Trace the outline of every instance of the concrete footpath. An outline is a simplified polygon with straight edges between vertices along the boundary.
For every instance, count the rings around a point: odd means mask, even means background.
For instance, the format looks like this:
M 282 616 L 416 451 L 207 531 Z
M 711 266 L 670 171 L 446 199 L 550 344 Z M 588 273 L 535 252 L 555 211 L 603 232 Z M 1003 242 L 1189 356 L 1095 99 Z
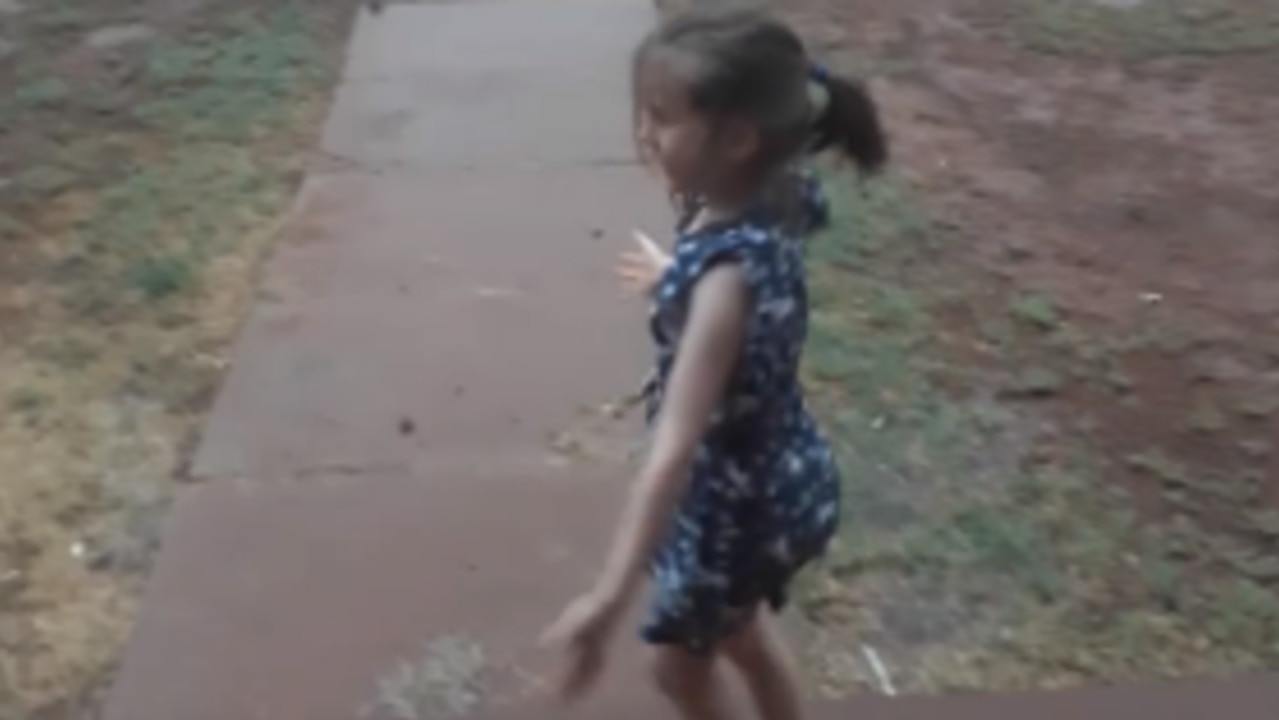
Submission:
M 479 687 L 493 708 L 528 703 L 546 661 L 533 647 L 539 630 L 592 575 L 616 516 L 636 427 L 610 418 L 606 406 L 637 388 L 649 361 L 641 305 L 619 293 L 611 271 L 634 226 L 659 230 L 671 222 L 661 191 L 634 165 L 629 133 L 628 53 L 654 20 L 650 0 L 498 0 L 463 4 L 391 4 L 379 15 L 362 13 L 322 142 L 337 171 L 309 177 L 264 278 L 193 464 L 199 482 L 179 501 L 106 714 L 112 720 L 350 720 L 372 701 L 405 662 L 457 676 L 396 691 L 446 705 Z M 651 698 L 624 657 L 594 709 L 608 717 Z M 483 654 L 485 670 L 453 669 L 432 643 L 450 636 Z
M 173 511 L 139 622 L 106 708 L 107 720 L 333 720 L 410 718 L 393 703 L 419 704 L 422 717 L 559 717 L 535 698 L 547 661 L 534 646 L 536 634 L 595 570 L 616 516 L 636 427 L 611 416 L 608 405 L 634 389 L 649 361 L 640 306 L 620 296 L 610 271 L 633 226 L 660 231 L 671 221 L 659 189 L 630 162 L 628 75 L 629 51 L 654 20 L 651 0 L 479 0 L 465 3 L 388 5 L 383 14 L 361 16 L 324 138 L 324 151 L 341 170 L 312 174 L 270 263 L 193 466 L 198 479 Z M 919 718 L 983 717 L 1008 716 L 1186 719 L 1207 717 L 1217 701 L 1186 689 L 1168 699 L 1129 691 L 1008 700 L 914 701 L 827 709 L 829 717 Z M 625 643 L 601 695 L 575 715 L 611 719 L 667 717 L 648 691 L 636 643 Z M 1274 686 L 1242 683 L 1211 690 L 1237 699 L 1233 720 L 1279 717 Z

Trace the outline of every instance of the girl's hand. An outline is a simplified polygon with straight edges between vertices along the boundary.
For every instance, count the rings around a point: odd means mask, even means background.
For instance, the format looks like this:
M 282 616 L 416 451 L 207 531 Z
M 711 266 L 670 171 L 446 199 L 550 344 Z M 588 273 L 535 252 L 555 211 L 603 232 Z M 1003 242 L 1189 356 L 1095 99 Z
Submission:
M 639 294 L 650 294 L 672 262 L 671 256 L 660 248 L 658 244 L 641 231 L 635 230 L 633 235 L 640 246 L 640 251 L 623 253 L 617 272 L 625 289 Z
M 579 597 L 569 604 L 558 619 L 543 635 L 543 644 L 561 647 L 566 655 L 564 669 L 556 685 L 556 693 L 560 699 L 570 702 L 582 697 L 591 691 L 601 674 L 605 664 L 607 646 L 619 621 L 618 605 L 608 602 L 596 593 L 589 593 Z

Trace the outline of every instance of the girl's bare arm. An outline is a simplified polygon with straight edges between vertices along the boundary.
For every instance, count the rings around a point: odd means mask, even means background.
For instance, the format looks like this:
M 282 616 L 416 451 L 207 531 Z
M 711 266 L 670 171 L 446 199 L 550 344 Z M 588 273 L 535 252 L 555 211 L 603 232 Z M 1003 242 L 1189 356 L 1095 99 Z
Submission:
M 721 399 L 742 351 L 750 308 L 749 290 L 739 266 L 725 263 L 708 271 L 695 287 L 675 362 L 663 398 L 663 407 L 656 426 L 653 445 L 636 483 L 632 486 L 608 559 L 594 591 L 603 603 L 615 606 L 627 605 L 640 586 L 648 560 L 664 536 L 676 506 L 687 485 L 694 453 Z

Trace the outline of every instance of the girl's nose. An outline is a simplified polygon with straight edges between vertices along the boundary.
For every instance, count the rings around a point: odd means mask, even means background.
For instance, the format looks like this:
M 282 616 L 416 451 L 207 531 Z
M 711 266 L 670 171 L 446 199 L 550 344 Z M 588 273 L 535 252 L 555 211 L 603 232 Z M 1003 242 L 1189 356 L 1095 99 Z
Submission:
M 658 154 L 658 148 L 656 140 L 652 133 L 642 126 L 637 134 L 637 143 L 641 156 L 641 160 L 645 162 L 650 162 L 656 159 Z

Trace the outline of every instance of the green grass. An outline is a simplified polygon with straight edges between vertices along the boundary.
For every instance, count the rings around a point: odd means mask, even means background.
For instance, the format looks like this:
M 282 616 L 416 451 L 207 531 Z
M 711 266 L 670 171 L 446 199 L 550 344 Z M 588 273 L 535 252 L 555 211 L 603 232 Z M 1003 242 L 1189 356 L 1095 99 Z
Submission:
M 321 86 L 333 71 L 298 5 L 289 2 L 262 11 L 237 13 L 193 36 L 157 40 L 144 48 L 137 74 L 140 83 L 123 102 L 84 81 L 77 85 L 51 71 L 50 59 L 36 52 L 19 70 L 19 83 L 13 95 L 0 102 L 1 118 L 47 129 L 49 149 L 16 174 L 7 192 L 18 209 L 36 211 L 72 190 L 97 196 L 97 208 L 80 224 L 57 269 L 68 305 L 75 313 L 103 317 L 140 301 L 158 302 L 197 289 L 209 260 L 234 247 L 238 239 L 263 213 L 277 207 L 291 177 L 253 144 L 288 127 L 299 98 Z M 38 19 L 60 26 L 84 15 L 82 5 L 57 2 L 39 10 Z M 111 124 L 122 117 L 114 132 L 69 132 L 68 123 Z M 24 227 L 10 222 L 0 232 L 6 236 L 22 235 Z
M 1010 311 L 1014 318 L 1037 329 L 1048 331 L 1057 328 L 1061 320 L 1059 310 L 1055 301 L 1049 296 L 1039 293 L 1024 293 L 1014 297 L 1010 304 Z
M 39 410 L 41 406 L 45 404 L 46 398 L 39 392 L 30 388 L 21 388 L 10 392 L 7 404 L 11 411 L 21 414 L 33 413 Z
M 1174 55 L 1194 55 L 1209 56 L 1271 51 L 1279 48 L 1279 5 L 1267 0 L 1150 0 L 1130 8 L 1111 7 L 1085 0 L 1027 0 L 1014 5 L 1020 36 L 1030 48 L 1044 52 L 1069 55 L 1117 55 L 1133 59 L 1145 59 Z
M 830 185 L 838 211 L 833 229 L 810 242 L 813 310 L 806 371 L 810 394 L 839 455 L 845 486 L 844 527 L 830 559 L 802 583 L 797 599 L 810 618 L 837 637 L 840 625 L 850 626 L 854 643 L 866 628 L 878 628 L 877 644 L 902 662 L 930 670 L 913 679 L 915 691 L 951 687 L 1013 687 L 1072 679 L 1122 679 L 1279 665 L 1279 605 L 1268 585 L 1271 568 L 1253 545 L 1236 545 L 1189 522 L 1147 527 L 1135 521 L 1132 498 L 1108 484 L 1100 454 L 1071 440 L 1038 432 L 1036 409 L 998 402 L 999 372 L 954 367 L 934 340 L 943 327 L 939 311 L 962 279 L 930 265 L 942 247 L 912 188 L 892 176 L 862 186 L 843 176 Z M 987 324 L 1013 351 L 1024 342 L 1063 343 L 1101 368 L 1116 350 L 1067 325 L 1052 299 L 1041 294 L 1013 295 L 1006 320 Z M 1255 485 L 1231 478 L 1191 478 L 1176 462 L 1154 451 L 1130 459 L 1130 466 L 1161 478 L 1166 487 L 1232 499 Z M 884 629 L 882 618 L 889 612 L 962 618 L 958 637 L 905 640 Z M 1054 393 L 1064 380 L 1052 369 L 1031 366 L 1015 379 L 1025 394 Z M 960 391 L 943 392 L 933 381 L 939 366 L 971 379 Z M 1253 533 L 1275 520 L 1249 520 Z
M 147 101 L 136 111 L 152 132 L 173 138 L 166 154 L 124 165 L 100 191 L 97 211 L 81 224 L 76 242 L 61 264 L 68 305 L 76 314 L 108 315 L 140 301 L 161 301 L 199 288 L 203 271 L 213 257 L 234 249 L 240 237 L 265 213 L 278 206 L 288 188 L 287 173 L 246 143 L 278 131 L 286 123 L 299 95 L 311 89 L 330 72 L 300 14 L 288 4 L 261 16 L 241 15 L 191 41 L 156 43 L 144 63 Z M 69 161 L 98 152 L 98 148 L 88 144 L 67 157 Z M 54 168 L 44 174 L 55 180 L 65 179 Z
M 192 284 L 195 273 L 195 261 L 193 257 L 197 252 L 146 258 L 139 261 L 131 267 L 131 282 L 148 300 L 158 300 L 181 291 Z
M 13 101 L 19 109 L 28 109 L 52 106 L 65 99 L 71 94 L 71 89 L 68 83 L 57 77 L 51 76 L 28 80 L 18 87 L 13 96 Z
M 19 173 L 15 179 L 15 190 L 20 197 L 47 197 L 61 192 L 73 186 L 76 180 L 75 174 L 65 168 L 50 164 L 31 167 Z
M 910 249 L 931 239 L 929 222 L 912 195 L 912 191 L 905 181 L 894 176 L 881 177 L 861 184 L 846 174 L 839 174 L 834 189 L 841 202 L 833 208 L 832 227 L 838 229 L 812 245 L 813 258 L 820 262 L 841 262 L 870 259 L 887 251 L 900 251 Z
M 1015 375 L 1007 389 L 1014 396 L 1033 398 L 1040 398 L 1055 395 L 1062 390 L 1065 382 L 1061 374 L 1051 368 L 1040 366 L 1031 366 L 1023 369 Z
M 166 129 L 173 129 L 196 138 L 238 141 L 270 129 L 280 111 L 300 87 L 308 87 L 327 74 L 320 51 L 305 28 L 296 8 L 288 4 L 262 17 L 244 13 L 230 19 L 225 28 L 196 41 L 160 43 L 152 49 L 146 62 L 146 78 L 153 88 L 152 99 L 141 106 L 140 115 L 144 120 Z
M 69 306 L 78 313 L 104 313 L 127 307 L 139 299 L 159 300 L 196 287 L 209 258 L 232 248 L 257 218 L 256 212 L 279 203 L 285 187 L 280 181 L 279 170 L 261 164 L 248 149 L 193 145 L 178 149 L 155 166 L 133 168 L 101 193 L 98 211 L 81 227 L 76 250 L 63 261 Z
M 85 3 L 74 0 L 45 0 L 33 22 L 36 28 L 42 35 L 55 35 L 77 33 L 82 32 L 93 24 L 95 20 L 94 15 Z

